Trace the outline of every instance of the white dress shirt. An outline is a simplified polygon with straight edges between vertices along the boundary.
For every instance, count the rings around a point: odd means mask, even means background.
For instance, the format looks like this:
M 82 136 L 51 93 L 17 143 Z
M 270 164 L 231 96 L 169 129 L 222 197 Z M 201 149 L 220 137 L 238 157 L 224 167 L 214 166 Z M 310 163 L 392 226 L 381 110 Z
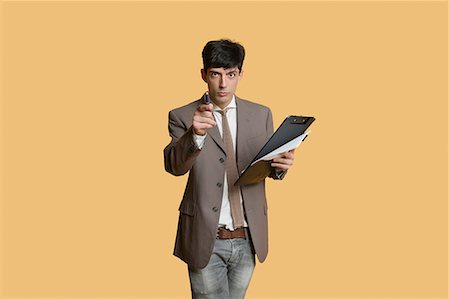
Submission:
M 227 174 L 225 173 L 224 181 L 223 186 L 222 202 L 219 221 L 219 226 L 225 226 L 226 229 L 234 230 L 232 218 L 231 213 L 231 209 L 228 196 L 228 191 Z M 237 110 L 236 101 L 234 95 L 230 103 L 226 108 L 228 108 L 227 117 L 233 142 L 234 150 L 236 152 L 237 119 Z M 223 136 L 222 119 L 222 115 L 218 112 L 222 109 L 213 103 L 214 108 L 213 113 L 217 127 L 221 136 Z M 194 139 L 197 145 L 200 149 L 203 147 L 205 140 L 206 134 L 202 136 L 194 134 Z M 242 206 L 242 195 L 240 192 L 240 201 Z M 244 226 L 248 227 L 247 223 L 244 218 Z M 244 208 L 241 210 L 244 211 Z

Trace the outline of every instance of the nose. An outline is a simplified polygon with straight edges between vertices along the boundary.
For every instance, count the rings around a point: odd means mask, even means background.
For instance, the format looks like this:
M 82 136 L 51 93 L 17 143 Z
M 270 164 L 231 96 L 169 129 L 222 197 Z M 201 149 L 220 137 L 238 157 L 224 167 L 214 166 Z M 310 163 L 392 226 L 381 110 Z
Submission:
M 222 89 L 226 87 L 227 86 L 226 77 L 227 76 L 221 76 L 219 84 L 219 87 Z

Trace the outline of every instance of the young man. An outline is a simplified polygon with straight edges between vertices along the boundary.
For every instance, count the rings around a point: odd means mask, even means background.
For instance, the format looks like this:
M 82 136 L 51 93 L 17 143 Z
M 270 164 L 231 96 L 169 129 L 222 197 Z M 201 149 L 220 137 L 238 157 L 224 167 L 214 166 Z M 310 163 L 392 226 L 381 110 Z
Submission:
M 179 210 L 179 221 L 174 254 L 187 263 L 193 298 L 236 299 L 244 297 L 252 275 L 255 264 L 255 252 L 261 263 L 266 259 L 268 248 L 267 217 L 267 206 L 264 181 L 259 183 L 240 187 L 233 186 L 239 173 L 246 167 L 273 133 L 272 115 L 269 108 L 237 97 L 235 93 L 237 86 L 243 75 L 242 69 L 245 51 L 241 45 L 228 40 L 208 41 L 202 52 L 203 61 L 202 78 L 208 85 L 210 104 L 204 102 L 205 96 L 198 100 L 169 112 L 169 132 L 172 139 L 164 150 L 165 166 L 166 171 L 177 176 L 189 173 L 188 181 Z M 272 178 L 281 179 L 294 162 L 294 151 L 285 153 L 279 159 L 274 159 L 272 165 L 273 169 Z

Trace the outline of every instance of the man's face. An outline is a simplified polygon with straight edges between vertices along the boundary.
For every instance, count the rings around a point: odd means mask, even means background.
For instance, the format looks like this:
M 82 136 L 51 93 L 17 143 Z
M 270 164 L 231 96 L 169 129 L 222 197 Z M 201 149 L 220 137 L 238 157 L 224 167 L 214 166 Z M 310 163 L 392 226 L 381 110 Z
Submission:
M 205 71 L 204 69 L 201 70 L 202 78 L 208 85 L 209 96 L 214 103 L 221 108 L 225 108 L 231 101 L 234 94 L 236 90 L 238 83 L 242 77 L 242 70 L 240 73 L 238 68 L 236 67 L 226 69 L 222 68 L 209 68 Z

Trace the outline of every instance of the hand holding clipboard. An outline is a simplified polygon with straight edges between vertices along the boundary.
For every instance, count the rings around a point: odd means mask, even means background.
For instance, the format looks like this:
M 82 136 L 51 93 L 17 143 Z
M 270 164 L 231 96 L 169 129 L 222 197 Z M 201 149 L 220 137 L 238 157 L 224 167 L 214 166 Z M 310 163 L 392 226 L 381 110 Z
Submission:
M 271 160 L 277 157 L 282 153 L 294 149 L 299 146 L 302 141 L 308 136 L 309 132 L 305 130 L 315 121 L 315 117 L 295 116 L 288 116 L 255 157 L 242 173 L 238 180 L 235 183 L 235 185 L 246 185 L 261 182 L 272 172 Z

